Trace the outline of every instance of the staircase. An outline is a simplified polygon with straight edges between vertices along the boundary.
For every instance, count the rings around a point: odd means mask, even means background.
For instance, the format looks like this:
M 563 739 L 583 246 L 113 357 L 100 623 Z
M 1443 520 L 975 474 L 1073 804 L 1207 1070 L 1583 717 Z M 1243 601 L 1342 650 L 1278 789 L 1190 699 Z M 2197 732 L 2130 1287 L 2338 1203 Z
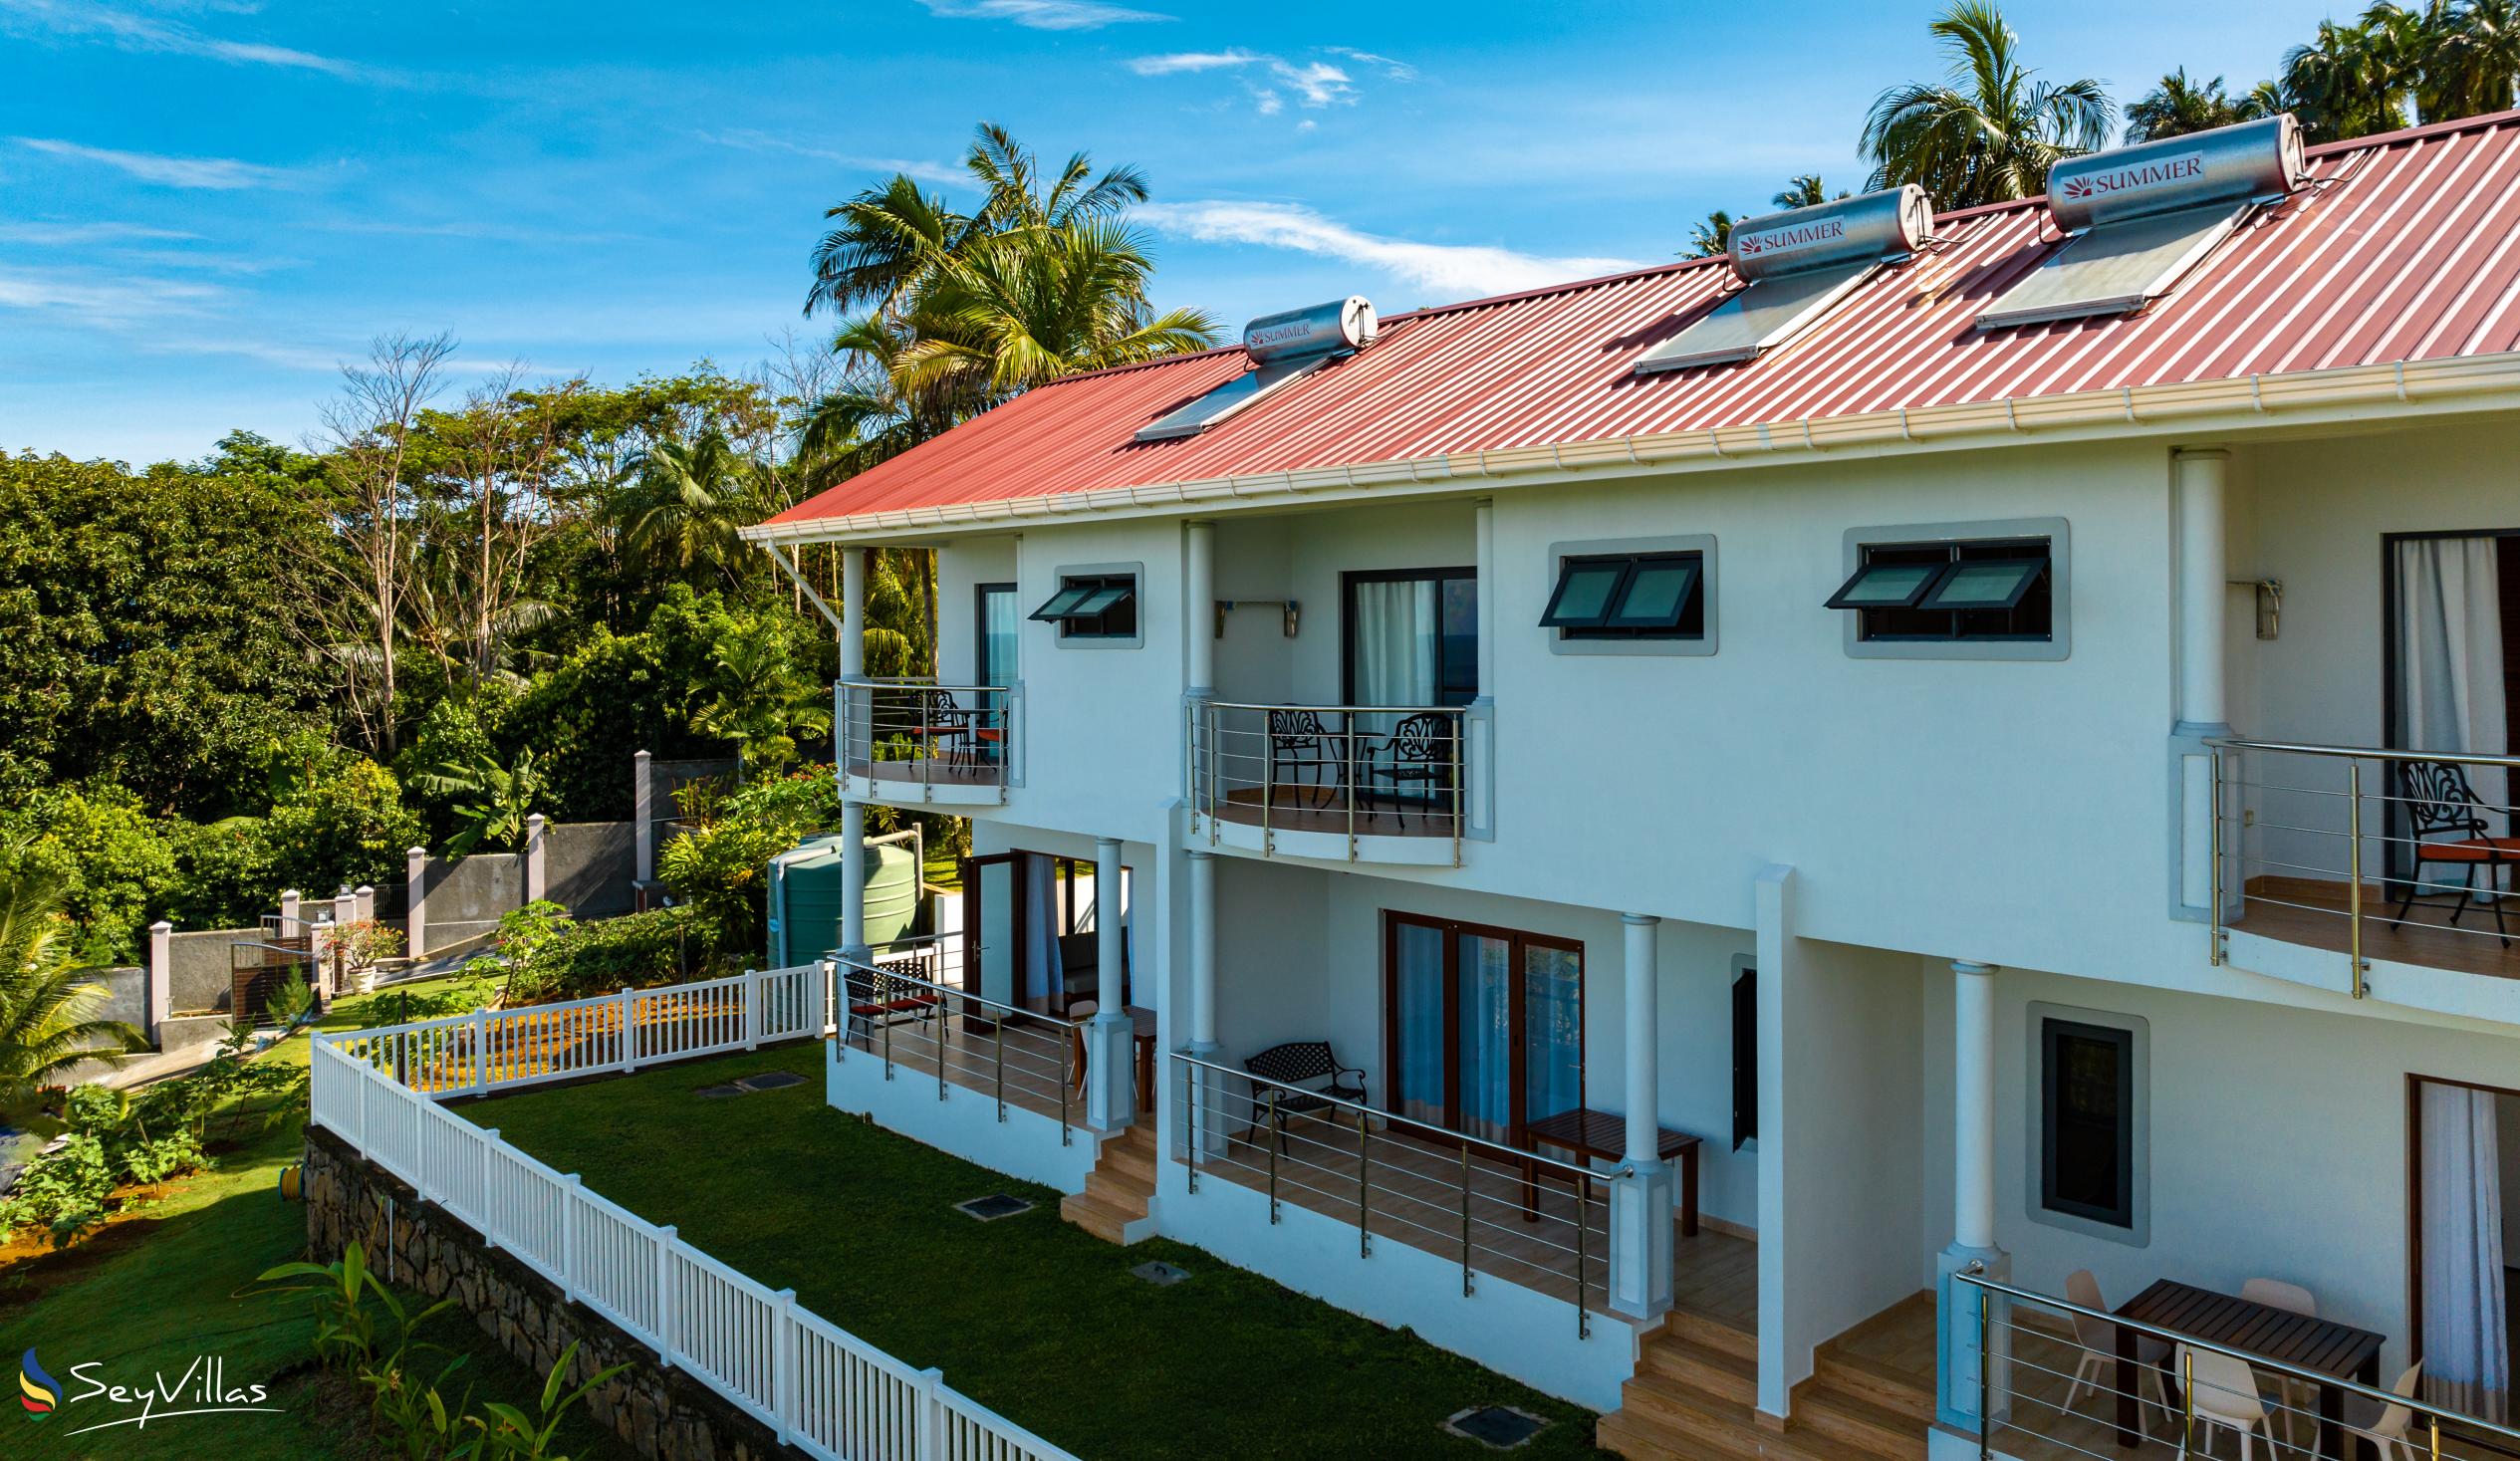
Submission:
M 1109 1242 L 1126 1246 L 1151 1235 L 1153 1226 L 1148 1214 L 1155 1186 L 1156 1140 L 1151 1117 L 1143 1117 L 1118 1135 L 1105 1140 L 1083 1192 L 1063 1197 L 1060 1208 L 1062 1218 Z
M 1756 1413 L 1757 1347 L 1755 1336 L 1706 1317 L 1675 1310 L 1642 1341 L 1636 1374 L 1624 1385 L 1621 1408 L 1599 1419 L 1596 1440 L 1601 1448 L 1639 1461 L 1923 1461 L 1934 1402 L 1930 1386 L 1898 1370 L 1826 1344 L 1816 1353 L 1814 1374 L 1794 1390 L 1792 1427 L 1784 1432 Z

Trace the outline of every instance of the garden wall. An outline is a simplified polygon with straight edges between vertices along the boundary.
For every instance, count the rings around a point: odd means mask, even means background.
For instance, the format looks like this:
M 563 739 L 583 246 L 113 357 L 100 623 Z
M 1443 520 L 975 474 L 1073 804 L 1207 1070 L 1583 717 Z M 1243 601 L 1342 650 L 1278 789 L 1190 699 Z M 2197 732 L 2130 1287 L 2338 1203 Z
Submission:
M 258 941 L 264 936 L 260 927 L 250 928 L 178 931 L 169 938 L 169 992 L 167 1010 L 176 1014 L 227 1010 L 232 1000 L 233 944 Z
M 432 952 L 494 929 L 502 916 L 524 903 L 524 856 L 513 852 L 477 852 L 459 859 L 432 856 L 427 859 L 424 888 L 426 948 Z
M 505 1253 L 485 1248 L 478 1232 L 441 1209 L 419 1201 L 409 1187 L 364 1159 L 329 1131 L 313 1126 L 306 1131 L 304 1186 L 310 1244 L 319 1263 L 337 1259 L 351 1240 L 361 1243 L 370 1267 L 394 1286 L 435 1300 L 449 1298 L 510 1354 L 538 1375 L 546 1374 L 572 1342 L 581 1344 L 570 1386 L 615 1363 L 632 1366 L 588 1397 L 589 1413 L 641 1456 L 656 1461 L 756 1461 L 804 1454 L 778 1443 L 774 1432 L 680 1371 L 660 1368 L 653 1351 L 610 1322 L 567 1299 L 555 1286 Z M 533 1408 L 534 1395 L 483 1396 Z
M 579 919 L 614 917 L 633 911 L 636 864 L 635 821 L 550 825 L 546 833 L 546 896 L 568 908 Z

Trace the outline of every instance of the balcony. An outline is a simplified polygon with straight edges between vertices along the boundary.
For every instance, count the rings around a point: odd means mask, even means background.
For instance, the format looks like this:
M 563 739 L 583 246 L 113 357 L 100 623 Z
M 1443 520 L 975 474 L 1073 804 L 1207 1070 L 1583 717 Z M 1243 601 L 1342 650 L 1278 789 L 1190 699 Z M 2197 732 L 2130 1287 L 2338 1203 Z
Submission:
M 1212 846 L 1268 857 L 1286 856 L 1321 861 L 1460 866 L 1467 821 L 1466 711 L 1446 706 L 1352 706 L 1210 702 L 1193 707 L 1190 727 L 1193 834 Z
M 850 800 L 948 807 L 1004 805 L 1016 756 L 1017 697 L 1004 686 L 941 685 L 928 678 L 846 678 L 836 686 L 836 733 L 842 796 Z
M 2520 1019 L 2520 906 L 2512 903 L 2520 858 L 2509 780 L 2520 758 L 2225 739 L 2211 743 L 2213 790 L 2214 944 L 2217 961 L 2345 992 L 2484 1018 Z

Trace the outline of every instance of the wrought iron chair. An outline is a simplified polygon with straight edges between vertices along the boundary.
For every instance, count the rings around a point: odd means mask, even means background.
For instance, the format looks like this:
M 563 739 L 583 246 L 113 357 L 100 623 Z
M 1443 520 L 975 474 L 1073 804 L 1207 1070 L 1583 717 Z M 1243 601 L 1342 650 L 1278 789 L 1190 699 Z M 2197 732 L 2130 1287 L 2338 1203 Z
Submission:
M 1276 1089 L 1274 1102 L 1254 1090 L 1249 1121 L 1234 1140 L 1256 1140 L 1262 1125 L 1273 1117 L 1280 1153 L 1287 1151 L 1287 1121 L 1290 1116 L 1319 1112 L 1335 1123 L 1338 1099 L 1362 1105 L 1366 1099 L 1363 1069 L 1340 1066 L 1328 1041 L 1303 1041 L 1278 1044 L 1243 1061 L 1246 1072 L 1261 1082 L 1275 1083 L 1276 1088 L 1302 1087 L 1318 1080 L 1321 1086 L 1294 1090 Z
M 1378 789 L 1388 785 L 1395 820 L 1404 829 L 1410 799 L 1402 797 L 1402 787 L 1416 787 L 1421 794 L 1420 816 L 1430 819 L 1450 817 L 1457 783 L 1457 743 L 1453 717 L 1421 711 L 1404 717 L 1369 756 L 1367 771 L 1370 783 Z
M 2492 837 L 2486 811 L 2504 811 L 2481 802 L 2459 764 L 2440 761 L 2408 761 L 2400 765 L 2401 799 L 2413 827 L 2407 843 L 2414 860 L 2392 926 L 2401 926 L 2417 894 L 2457 887 L 2460 897 L 2447 922 L 2453 927 L 2476 900 L 2478 868 L 2485 869 L 2487 892 L 2503 894 L 2489 898 L 2501 944 L 2511 945 L 2502 904 L 2510 889 L 2503 887 L 2499 869 L 2520 864 L 2520 837 Z M 2464 884 L 2427 884 L 2422 877 L 2427 863 L 2465 867 Z
M 923 741 L 940 748 L 948 765 L 963 766 L 973 764 L 977 757 L 975 723 L 979 712 L 961 705 L 949 690 L 927 689 L 920 693 L 917 706 L 918 730 Z
M 1303 708 L 1281 708 L 1268 712 L 1269 773 L 1265 799 L 1270 807 L 1276 806 L 1276 792 L 1281 785 L 1311 785 L 1317 793 L 1312 805 L 1326 805 L 1347 788 L 1347 735 L 1328 726 L 1319 711 Z M 1281 772 L 1310 774 L 1308 784 Z

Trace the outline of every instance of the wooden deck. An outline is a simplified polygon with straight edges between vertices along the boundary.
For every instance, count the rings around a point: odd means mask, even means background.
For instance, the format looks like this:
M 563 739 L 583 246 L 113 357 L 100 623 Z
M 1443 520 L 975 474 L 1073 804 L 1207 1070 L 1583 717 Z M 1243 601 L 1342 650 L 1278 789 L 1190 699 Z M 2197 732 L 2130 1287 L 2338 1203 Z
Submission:
M 1231 788 L 1214 809 L 1218 820 L 1248 826 L 1265 826 L 1286 831 L 1345 834 L 1351 831 L 1351 792 L 1340 786 L 1278 785 L 1274 802 L 1264 809 L 1260 787 Z M 1425 804 L 1395 799 L 1386 792 L 1355 799 L 1353 830 L 1357 835 L 1449 838 L 1454 834 L 1453 808 L 1448 800 Z
M 2379 884 L 2366 883 L 2363 894 L 2363 943 L 2364 957 L 2499 978 L 2520 978 L 2520 896 L 2506 899 L 2502 910 L 2515 941 L 2505 948 L 2495 931 L 2492 905 L 2468 907 L 2455 928 L 2447 923 L 2456 897 L 2417 899 L 2402 927 L 2391 926 L 2395 907 Z M 2242 916 L 2229 923 L 2231 928 L 2288 943 L 2346 954 L 2350 947 L 2349 891 L 2347 882 L 2285 877 L 2256 877 L 2248 881 Z
M 974 761 L 956 757 L 929 757 L 897 760 L 852 760 L 847 775 L 869 778 L 880 782 L 910 785 L 999 786 L 1004 779 L 1004 763 L 986 760 Z
M 842 1053 L 843 1060 L 890 1060 L 894 1081 L 936 1086 L 941 1064 L 944 1083 L 993 1097 L 1002 1094 L 1008 1104 L 1081 1126 L 1085 1116 L 1085 1097 L 1076 1081 L 1078 1065 L 1067 1028 L 1029 1017 L 996 1021 L 940 1011 L 925 1017 L 903 1015 L 858 1030 Z

